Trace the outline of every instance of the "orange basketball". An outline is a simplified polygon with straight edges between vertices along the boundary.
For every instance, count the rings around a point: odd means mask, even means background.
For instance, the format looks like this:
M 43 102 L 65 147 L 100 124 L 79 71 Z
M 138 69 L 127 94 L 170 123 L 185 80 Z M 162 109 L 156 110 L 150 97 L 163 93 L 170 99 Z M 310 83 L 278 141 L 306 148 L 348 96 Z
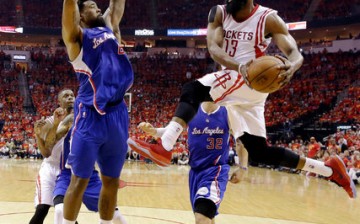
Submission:
M 277 66 L 284 65 L 283 61 L 276 57 L 272 56 L 262 56 L 262 57 L 255 59 L 249 66 L 247 71 L 248 75 L 248 79 L 250 87 L 260 92 L 265 93 L 271 93 L 276 91 L 281 88 L 280 83 L 283 79 L 278 77 L 282 70 L 277 69 Z

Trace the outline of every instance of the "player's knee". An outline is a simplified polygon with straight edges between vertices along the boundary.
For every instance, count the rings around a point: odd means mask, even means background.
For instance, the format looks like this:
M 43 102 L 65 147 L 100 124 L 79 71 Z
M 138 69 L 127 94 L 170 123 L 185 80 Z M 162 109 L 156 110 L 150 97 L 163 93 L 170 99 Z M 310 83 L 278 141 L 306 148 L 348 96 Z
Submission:
M 196 200 L 194 208 L 194 212 L 202 215 L 206 217 L 198 216 L 194 216 L 197 217 L 195 218 L 200 220 L 205 218 L 205 217 L 211 220 L 212 219 L 215 217 L 217 208 L 214 202 L 208 199 L 203 199 L 201 198 Z M 196 223 L 198 223 L 197 221 Z
M 103 176 L 103 174 L 101 179 L 102 181 L 102 186 L 103 184 L 104 188 L 111 189 L 118 189 L 119 185 L 119 180 L 118 178 L 114 178 L 106 176 Z
M 82 178 L 75 176 L 73 176 L 71 180 L 70 184 L 67 190 L 67 194 L 79 194 L 84 192 L 86 188 L 89 181 L 89 178 Z
M 182 89 L 180 98 L 180 102 L 186 102 L 194 106 L 198 106 L 201 102 L 206 101 L 212 101 L 212 100 L 209 93 L 210 91 L 210 87 L 202 85 L 199 81 L 193 81 L 185 84 L 184 85 Z
M 54 207 L 55 206 L 59 204 L 62 204 L 64 200 L 64 196 L 62 195 L 57 195 L 53 200 Z

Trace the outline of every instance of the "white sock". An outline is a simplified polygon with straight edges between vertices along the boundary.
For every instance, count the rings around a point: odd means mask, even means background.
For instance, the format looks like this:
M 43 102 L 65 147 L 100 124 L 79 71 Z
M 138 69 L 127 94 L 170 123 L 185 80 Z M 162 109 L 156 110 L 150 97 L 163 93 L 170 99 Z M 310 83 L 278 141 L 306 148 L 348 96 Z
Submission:
M 163 135 L 166 129 L 167 128 L 156 128 L 156 132 L 155 137 L 160 137 L 160 139 Z
M 63 218 L 62 224 L 75 224 L 75 221 L 65 220 L 67 219 Z
M 182 132 L 183 131 L 183 127 L 178 123 L 174 121 L 171 121 L 167 127 L 162 137 L 161 138 L 163 147 L 168 151 L 171 151 L 176 142 L 176 141 Z
M 318 174 L 323 175 L 321 176 L 329 177 L 331 176 L 333 172 L 331 168 L 324 165 L 324 162 L 308 158 L 306 158 L 306 161 L 304 167 L 301 169 L 303 170 Z
M 113 224 L 127 224 L 127 223 L 124 217 L 117 208 L 114 213 L 114 215 L 112 221 Z
M 103 220 L 101 218 L 99 224 L 112 224 L 112 221 L 110 220 Z
M 54 215 L 54 224 L 62 224 L 63 222 L 63 203 L 59 204 L 57 204 L 54 209 L 55 210 Z

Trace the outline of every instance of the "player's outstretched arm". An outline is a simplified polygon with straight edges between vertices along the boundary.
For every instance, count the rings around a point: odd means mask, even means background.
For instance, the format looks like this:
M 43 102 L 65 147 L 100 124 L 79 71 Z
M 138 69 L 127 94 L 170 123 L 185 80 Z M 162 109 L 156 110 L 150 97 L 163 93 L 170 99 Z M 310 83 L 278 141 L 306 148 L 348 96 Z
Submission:
M 285 72 L 281 74 L 285 79 L 281 85 L 286 85 L 290 80 L 295 72 L 301 67 L 304 59 L 299 50 L 296 42 L 289 32 L 284 21 L 276 14 L 272 14 L 267 17 L 265 27 L 265 33 L 272 36 L 274 42 L 282 52 L 287 58 L 287 60 L 281 57 L 278 58 L 282 59 L 285 63 L 284 68 Z
M 78 55 L 80 52 L 81 48 L 81 44 L 82 32 L 80 26 L 80 16 L 79 9 L 77 4 L 77 0 L 64 0 L 63 4 L 62 21 L 62 37 L 65 44 L 68 52 L 69 58 L 71 61 L 75 59 Z
M 211 10 L 209 14 L 208 20 L 207 35 L 207 45 L 209 52 L 211 56 L 215 61 L 229 69 L 237 71 L 239 71 L 239 63 L 237 62 L 231 57 L 222 49 L 223 39 L 222 15 L 222 11 L 218 6 L 214 6 Z
M 105 20 L 107 23 L 107 24 L 113 32 L 117 39 L 120 44 L 121 42 L 121 35 L 119 25 L 123 16 L 125 7 L 125 0 L 110 0 L 108 17 L 107 15 L 105 19 Z

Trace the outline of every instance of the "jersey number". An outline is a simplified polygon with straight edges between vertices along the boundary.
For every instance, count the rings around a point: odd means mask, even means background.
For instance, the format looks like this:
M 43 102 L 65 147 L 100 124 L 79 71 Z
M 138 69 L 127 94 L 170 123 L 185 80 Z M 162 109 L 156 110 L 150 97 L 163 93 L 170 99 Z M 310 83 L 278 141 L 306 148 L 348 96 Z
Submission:
M 234 57 L 238 46 L 238 40 L 233 40 L 225 39 L 226 49 L 225 47 L 226 54 L 227 52 L 229 56 Z
M 214 149 L 218 149 L 218 150 L 222 149 L 222 147 L 223 139 L 221 138 L 215 138 L 217 139 L 213 138 L 209 137 L 210 138 L 207 138 L 208 145 L 205 147 L 210 150 Z

